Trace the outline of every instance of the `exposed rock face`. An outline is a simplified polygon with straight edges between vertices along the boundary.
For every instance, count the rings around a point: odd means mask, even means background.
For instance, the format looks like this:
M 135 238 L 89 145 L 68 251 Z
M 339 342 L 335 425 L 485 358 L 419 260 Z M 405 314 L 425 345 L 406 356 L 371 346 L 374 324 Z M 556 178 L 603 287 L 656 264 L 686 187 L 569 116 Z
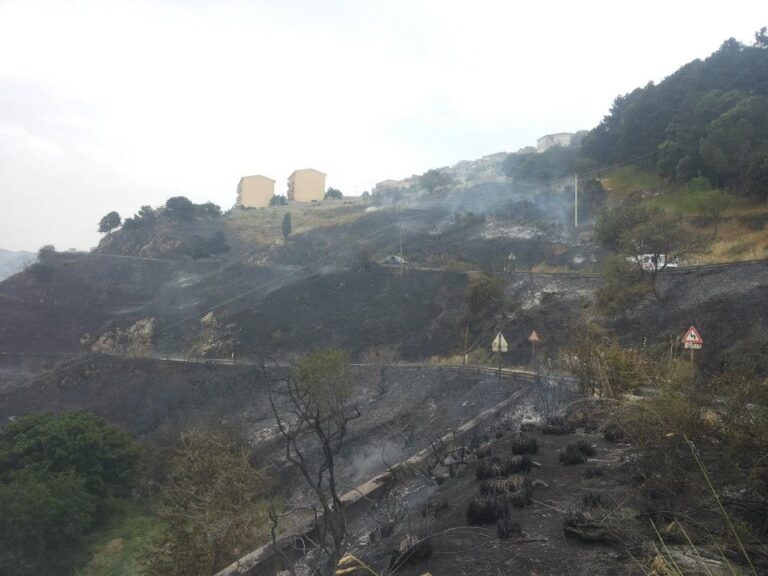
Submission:
M 126 329 L 119 328 L 105 333 L 92 345 L 91 350 L 95 352 L 118 354 L 123 354 L 137 357 L 148 356 L 152 354 L 153 348 L 152 343 L 154 335 L 156 322 L 154 318 L 144 318 L 137 321 Z

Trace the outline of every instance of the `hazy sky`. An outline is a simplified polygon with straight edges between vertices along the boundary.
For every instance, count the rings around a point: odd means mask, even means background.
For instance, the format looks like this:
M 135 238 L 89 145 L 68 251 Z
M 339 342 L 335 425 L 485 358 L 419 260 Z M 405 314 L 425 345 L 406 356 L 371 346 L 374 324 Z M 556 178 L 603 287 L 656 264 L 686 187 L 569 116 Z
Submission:
M 234 203 L 237 182 L 242 175 L 262 173 L 277 180 L 276 190 L 283 193 L 287 176 L 296 168 L 313 167 L 328 172 L 328 184 L 354 195 L 385 178 L 396 178 L 499 151 L 514 151 L 546 133 L 592 128 L 607 111 L 616 95 L 667 75 L 689 60 L 708 55 L 730 36 L 749 43 L 755 30 L 768 23 L 764 1 L 696 2 L 451 1 L 447 0 L 250 1 L 69 1 L 0 0 L 0 248 L 32 250 L 51 242 L 59 249 L 88 248 L 98 241 L 97 220 L 112 209 L 127 217 L 144 204 L 159 205 L 169 196 L 184 195 L 197 202 L 212 201 L 227 209 Z

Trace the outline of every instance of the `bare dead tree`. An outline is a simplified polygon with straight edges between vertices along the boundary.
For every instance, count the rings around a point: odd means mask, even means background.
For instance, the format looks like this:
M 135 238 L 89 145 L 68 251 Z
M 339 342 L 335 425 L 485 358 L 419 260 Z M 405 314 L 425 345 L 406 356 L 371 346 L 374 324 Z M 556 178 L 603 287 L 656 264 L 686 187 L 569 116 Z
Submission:
M 535 389 L 539 402 L 540 408 L 545 418 L 547 423 L 559 412 L 562 406 L 563 396 L 562 384 L 560 378 L 556 375 L 552 365 L 551 360 L 547 359 L 538 363 L 535 380 Z
M 376 377 L 377 387 L 380 394 L 385 394 L 387 386 L 386 377 L 389 368 L 399 360 L 399 356 L 396 350 L 387 346 L 379 346 L 368 349 L 363 355 L 362 362 L 367 365 L 370 365 Z
M 262 360 L 262 373 L 267 384 L 270 405 L 285 447 L 285 457 L 299 472 L 316 502 L 317 511 L 311 544 L 314 548 L 307 562 L 313 575 L 324 576 L 332 574 L 345 549 L 347 534 L 347 524 L 337 482 L 336 459 L 342 448 L 347 435 L 349 423 L 360 416 L 359 408 L 349 405 L 351 382 L 347 358 L 343 351 L 330 349 L 311 353 L 299 360 L 293 371 L 279 369 L 277 376 L 270 374 Z M 288 556 L 283 554 L 290 573 L 296 573 Z M 276 530 L 273 526 L 273 542 L 280 553 L 276 538 Z M 278 520 L 274 514 L 273 525 Z

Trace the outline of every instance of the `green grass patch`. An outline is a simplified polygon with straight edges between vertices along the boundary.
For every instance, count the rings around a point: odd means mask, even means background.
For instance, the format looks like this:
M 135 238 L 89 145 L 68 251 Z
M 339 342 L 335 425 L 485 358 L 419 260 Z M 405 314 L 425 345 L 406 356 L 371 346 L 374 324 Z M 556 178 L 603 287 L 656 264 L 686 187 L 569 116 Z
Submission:
M 624 197 L 634 192 L 645 192 L 659 189 L 661 182 L 659 177 L 655 174 L 647 171 L 641 170 L 633 166 L 623 166 L 609 171 L 601 180 L 605 188 L 615 195 L 620 197 Z
M 140 505 L 136 503 L 116 502 L 111 505 L 110 519 L 104 528 L 94 535 L 90 547 L 92 555 L 87 565 L 77 572 L 77 576 L 139 576 L 139 560 L 161 528 L 160 521 Z
M 679 190 L 671 193 L 662 193 L 656 196 L 650 197 L 644 200 L 643 203 L 649 206 L 656 207 L 671 211 L 678 212 L 687 215 L 695 215 L 700 213 L 702 209 L 702 198 L 700 193 L 683 190 Z

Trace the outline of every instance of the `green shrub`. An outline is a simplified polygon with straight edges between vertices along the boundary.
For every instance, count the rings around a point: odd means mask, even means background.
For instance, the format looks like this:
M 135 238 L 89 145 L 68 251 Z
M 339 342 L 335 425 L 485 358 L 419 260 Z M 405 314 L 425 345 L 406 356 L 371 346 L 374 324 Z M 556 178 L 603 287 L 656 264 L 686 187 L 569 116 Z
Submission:
M 0 573 L 23 576 L 40 574 L 69 575 L 84 559 L 84 538 L 102 516 L 106 499 L 112 496 L 128 496 L 136 482 L 138 452 L 130 437 L 100 418 L 83 413 L 66 413 L 61 415 L 39 414 L 21 417 L 0 430 L 0 556 Z
M 649 280 L 643 273 L 636 264 L 629 262 L 623 255 L 607 258 L 603 266 L 603 283 L 597 292 L 597 302 L 599 307 L 605 314 L 618 315 L 633 307 L 647 296 L 653 290 Z

